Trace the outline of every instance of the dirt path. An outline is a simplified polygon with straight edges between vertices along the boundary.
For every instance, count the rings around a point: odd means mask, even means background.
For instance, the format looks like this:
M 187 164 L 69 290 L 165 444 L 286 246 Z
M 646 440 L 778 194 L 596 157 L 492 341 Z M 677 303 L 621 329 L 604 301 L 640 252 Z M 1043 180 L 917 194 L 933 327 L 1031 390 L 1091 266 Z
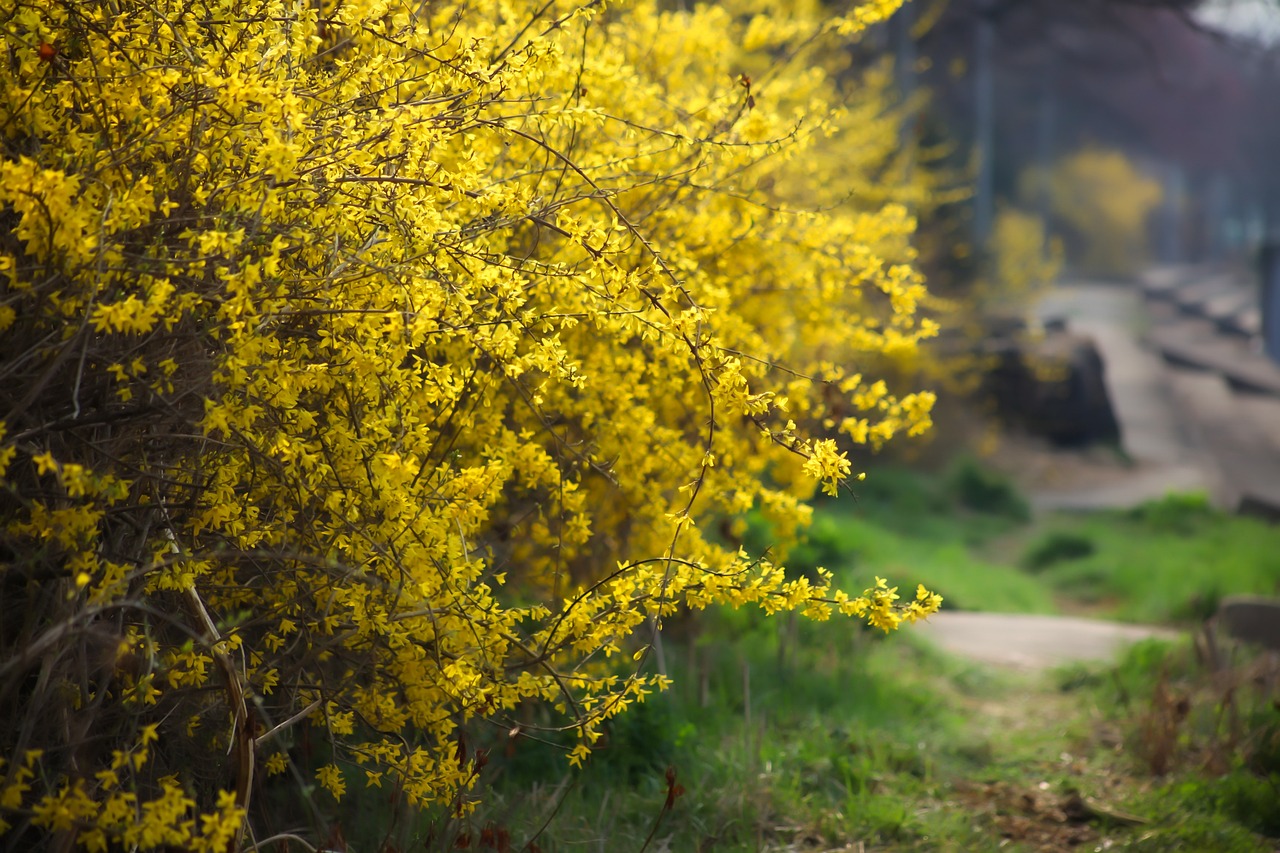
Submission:
M 1141 640 L 1154 637 L 1176 639 L 1177 632 L 1154 627 L 1131 625 L 1080 617 L 943 611 L 915 629 L 947 652 L 976 661 L 1025 670 L 1042 670 L 1077 661 L 1104 661 L 1112 659 L 1125 647 Z

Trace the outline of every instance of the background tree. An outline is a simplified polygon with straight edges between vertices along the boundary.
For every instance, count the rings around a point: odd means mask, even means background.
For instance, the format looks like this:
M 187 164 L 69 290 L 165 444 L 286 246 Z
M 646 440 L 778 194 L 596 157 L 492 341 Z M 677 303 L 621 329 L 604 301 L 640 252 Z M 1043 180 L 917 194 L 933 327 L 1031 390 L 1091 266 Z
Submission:
M 1268 103 L 1250 85 L 1268 65 L 1260 46 L 1211 29 L 1196 3 L 1179 0 L 1095 0 L 1066 4 L 1029 0 L 948 0 L 915 9 L 918 53 L 928 59 L 920 78 L 933 91 L 932 110 L 957 137 L 972 142 L 976 183 L 974 206 L 975 239 L 980 245 L 989 233 L 997 199 L 1015 199 L 1022 173 L 1029 167 L 1049 170 L 1055 162 L 1091 145 L 1120 150 L 1164 188 L 1165 206 L 1156 222 L 1156 249 L 1169 261 L 1219 256 L 1264 229 L 1259 186 L 1269 186 L 1275 170 L 1272 158 L 1249 155 L 1245 139 L 1267 134 Z

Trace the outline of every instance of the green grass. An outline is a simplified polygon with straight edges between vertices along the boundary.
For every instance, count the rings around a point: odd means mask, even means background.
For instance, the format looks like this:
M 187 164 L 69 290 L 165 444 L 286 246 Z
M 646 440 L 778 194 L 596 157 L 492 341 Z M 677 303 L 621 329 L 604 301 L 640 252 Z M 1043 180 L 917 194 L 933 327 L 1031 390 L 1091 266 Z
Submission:
M 677 687 L 614 724 L 607 743 L 568 787 L 555 821 L 539 842 L 545 849 L 638 850 L 659 817 L 663 817 L 653 844 L 656 849 L 694 850 L 831 849 L 856 841 L 934 850 L 928 839 L 964 840 L 967 849 L 980 849 L 983 837 L 965 816 L 945 807 L 945 794 L 956 775 L 974 771 L 990 756 L 990 745 L 969 740 L 960 703 L 1005 687 L 999 676 L 945 657 L 904 634 L 886 638 L 844 623 L 838 645 L 818 626 L 800 625 L 792 636 L 783 620 L 762 620 L 745 613 L 715 613 L 696 646 L 670 649 Z M 543 790 L 533 798 L 526 779 L 500 785 L 484 819 L 497 815 L 526 831 L 551 805 Z M 686 790 L 673 811 L 663 816 L 668 759 Z M 662 756 L 646 766 L 637 765 L 636 754 Z M 546 749 L 543 769 L 563 759 Z M 778 650 L 783 641 L 791 647 L 784 660 Z
M 1117 754 L 1112 774 L 1126 780 L 1131 810 L 1152 817 L 1151 824 L 1129 845 L 1135 850 L 1177 850 L 1249 851 L 1274 850 L 1280 835 L 1280 664 L 1273 657 L 1240 647 L 1211 665 L 1189 640 L 1171 644 L 1152 641 L 1134 646 L 1115 666 L 1079 668 L 1059 674 L 1062 690 L 1079 693 L 1123 738 L 1125 752 Z
M 944 527 L 953 524 L 961 528 L 963 521 L 934 524 L 916 533 L 896 531 L 860 516 L 854 507 L 844 504 L 825 505 L 817 511 L 820 524 L 829 521 L 838 524 L 844 559 L 827 567 L 852 588 L 860 589 L 870 584 L 876 575 L 909 589 L 920 583 L 944 596 L 944 607 L 956 610 L 983 610 L 997 612 L 1051 613 L 1057 610 L 1052 586 L 1040 579 L 1016 568 L 982 559 L 961 541 L 946 534 Z
M 1210 616 L 1223 596 L 1235 594 L 1274 594 L 1280 591 L 1280 530 L 1259 520 L 1225 515 L 1194 498 L 1174 497 L 1126 513 L 1116 512 L 1050 519 L 1028 544 L 1022 561 L 1045 583 L 1052 586 L 1058 594 L 1093 607 L 1098 613 L 1125 620 L 1145 622 L 1193 622 Z M 1046 552 L 1046 543 L 1068 539 L 1089 545 L 1087 552 L 1036 565 L 1034 554 Z
M 561 746 L 490 730 L 475 734 L 490 750 L 480 811 L 464 819 L 437 815 L 403 836 L 405 849 L 453 850 L 463 833 L 477 850 L 483 829 L 509 831 L 513 850 L 532 838 L 545 851 L 760 851 L 811 850 L 948 851 L 1096 849 L 1252 851 L 1275 848 L 1280 837 L 1280 709 L 1257 685 L 1276 685 L 1280 674 L 1244 657 L 1209 672 L 1188 645 L 1140 644 L 1119 665 L 1078 667 L 1031 677 L 951 660 L 905 630 L 887 637 L 841 619 L 819 624 L 750 611 L 714 610 L 668 626 L 665 655 L 675 686 L 616 720 L 583 771 L 570 771 Z M 939 476 L 879 471 L 857 497 L 818 503 L 809 542 L 793 551 L 787 563 L 801 573 L 823 564 L 844 588 L 858 591 L 879 575 L 910 590 L 918 581 L 945 595 L 947 608 L 1040 613 L 1086 609 L 1134 620 L 1165 622 L 1205 615 L 1224 594 L 1274 591 L 1280 576 L 1280 531 L 1257 522 L 1218 515 L 1193 498 L 1173 498 L 1132 512 L 1028 520 L 1024 502 L 999 479 L 963 461 Z M 756 519 L 744 545 L 758 553 L 768 546 L 768 530 Z M 1064 816 L 1080 801 L 1102 809 L 1075 822 Z M 669 767 L 684 792 L 667 810 Z M 1105 814 L 1136 815 L 1134 826 Z
M 816 562 L 835 572 L 838 580 L 852 590 L 861 590 L 879 576 L 910 590 L 919 582 L 942 595 L 946 609 L 1000 612 L 1052 613 L 1057 611 L 1054 586 L 1016 567 L 983 558 L 978 549 L 985 543 L 1025 526 L 1028 518 L 1026 504 L 1007 483 L 963 459 L 942 475 L 930 476 L 902 469 L 883 470 L 859 486 L 859 496 L 817 502 L 810 534 L 810 547 L 797 552 L 787 564 L 801 570 Z

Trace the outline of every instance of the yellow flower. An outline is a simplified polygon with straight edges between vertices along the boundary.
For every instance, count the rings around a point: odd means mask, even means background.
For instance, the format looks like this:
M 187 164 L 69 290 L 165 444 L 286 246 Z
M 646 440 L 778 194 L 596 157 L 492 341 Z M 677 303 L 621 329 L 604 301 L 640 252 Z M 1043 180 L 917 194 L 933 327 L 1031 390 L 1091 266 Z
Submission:
M 340 800 L 345 792 L 345 784 L 340 769 L 335 765 L 329 764 L 320 768 L 316 773 L 316 778 L 321 786 L 328 790 L 334 798 Z

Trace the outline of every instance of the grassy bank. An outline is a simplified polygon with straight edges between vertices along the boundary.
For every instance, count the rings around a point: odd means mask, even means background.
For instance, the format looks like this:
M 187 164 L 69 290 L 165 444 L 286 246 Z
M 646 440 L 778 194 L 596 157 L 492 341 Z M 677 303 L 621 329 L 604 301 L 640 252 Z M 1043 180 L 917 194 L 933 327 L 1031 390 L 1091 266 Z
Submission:
M 428 848 L 632 851 L 888 850 L 1272 850 L 1280 838 L 1280 672 L 1274 663 L 1225 648 L 1210 662 L 1190 645 L 1140 645 L 1121 664 L 1031 675 L 996 671 L 946 657 L 905 630 L 888 638 L 846 622 L 814 624 L 742 611 L 715 611 L 668 625 L 663 655 L 675 687 L 617 720 L 583 771 L 569 772 L 556 744 L 489 732 L 485 806 L 466 820 L 438 818 Z M 1094 612 L 1131 620 L 1189 624 L 1209 611 L 1223 594 L 1276 591 L 1280 580 L 1280 532 L 1257 522 L 1221 516 L 1195 498 L 1172 498 L 1131 512 L 1031 520 L 1025 504 L 1004 482 L 964 462 L 943 475 L 885 474 L 859 497 L 819 504 L 810 542 L 791 556 L 797 569 L 824 564 L 849 588 L 862 588 L 876 574 L 906 585 L 920 581 L 946 595 L 947 607 L 1014 612 Z M 746 547 L 763 547 L 768 531 L 752 529 Z
M 966 818 L 941 807 L 941 793 L 956 770 L 974 771 L 987 756 L 981 745 L 967 743 L 962 701 L 991 690 L 994 677 L 940 656 L 904 637 L 888 642 L 870 636 L 844 636 L 837 644 L 806 625 L 796 631 L 788 657 L 780 657 L 774 626 L 748 625 L 716 624 L 673 671 L 678 687 L 616 723 L 603 747 L 566 792 L 532 788 L 513 773 L 488 819 L 530 826 L 563 794 L 556 818 L 541 842 L 545 849 L 639 850 L 652 832 L 655 849 L 697 850 L 830 849 L 853 839 L 901 841 L 931 837 L 973 838 Z M 521 769 L 544 768 L 558 757 L 545 747 L 526 756 Z M 668 766 L 683 790 L 671 810 L 665 811 Z
M 1004 480 L 963 459 L 945 473 L 929 476 L 907 471 L 883 471 L 858 500 L 844 499 L 818 505 L 813 532 L 827 551 L 841 554 L 841 568 L 877 573 L 901 582 L 923 582 L 945 595 L 947 608 L 1001 612 L 1082 611 L 1126 621 L 1187 625 L 1207 619 L 1224 595 L 1280 593 L 1280 530 L 1260 520 L 1228 515 L 1213 509 L 1201 495 L 1174 495 L 1128 511 L 1052 515 L 1033 520 L 1024 502 Z
M 1049 519 L 1027 531 L 1019 563 L 1023 569 L 1054 588 L 1057 593 L 1102 615 L 1132 621 L 1194 623 L 1210 616 L 1223 596 L 1237 594 L 1276 594 L 1280 589 L 1280 530 L 1256 519 L 1229 516 L 1213 509 L 1199 496 L 1173 496 L 1127 512 Z
M 709 628 L 701 659 L 710 669 L 706 689 L 683 662 L 674 691 L 618 723 L 584 772 L 565 775 L 562 785 L 533 785 L 530 780 L 560 759 L 551 748 L 530 748 L 518 770 L 495 780 L 500 794 L 473 823 L 512 827 L 514 838 L 525 838 L 554 816 L 536 842 L 545 850 L 807 851 L 1200 850 L 1227 853 L 1272 850 L 1280 834 L 1280 721 L 1266 694 L 1252 679 L 1260 662 L 1240 659 L 1232 669 L 1212 675 L 1196 662 L 1189 646 L 1143 645 L 1117 667 L 1082 668 L 1037 675 L 995 672 L 946 658 L 906 635 L 883 639 L 849 636 L 839 649 L 817 632 L 803 629 L 788 667 L 779 666 L 776 640 L 762 627 L 743 635 L 737 625 Z M 668 811 L 668 766 L 683 791 Z

